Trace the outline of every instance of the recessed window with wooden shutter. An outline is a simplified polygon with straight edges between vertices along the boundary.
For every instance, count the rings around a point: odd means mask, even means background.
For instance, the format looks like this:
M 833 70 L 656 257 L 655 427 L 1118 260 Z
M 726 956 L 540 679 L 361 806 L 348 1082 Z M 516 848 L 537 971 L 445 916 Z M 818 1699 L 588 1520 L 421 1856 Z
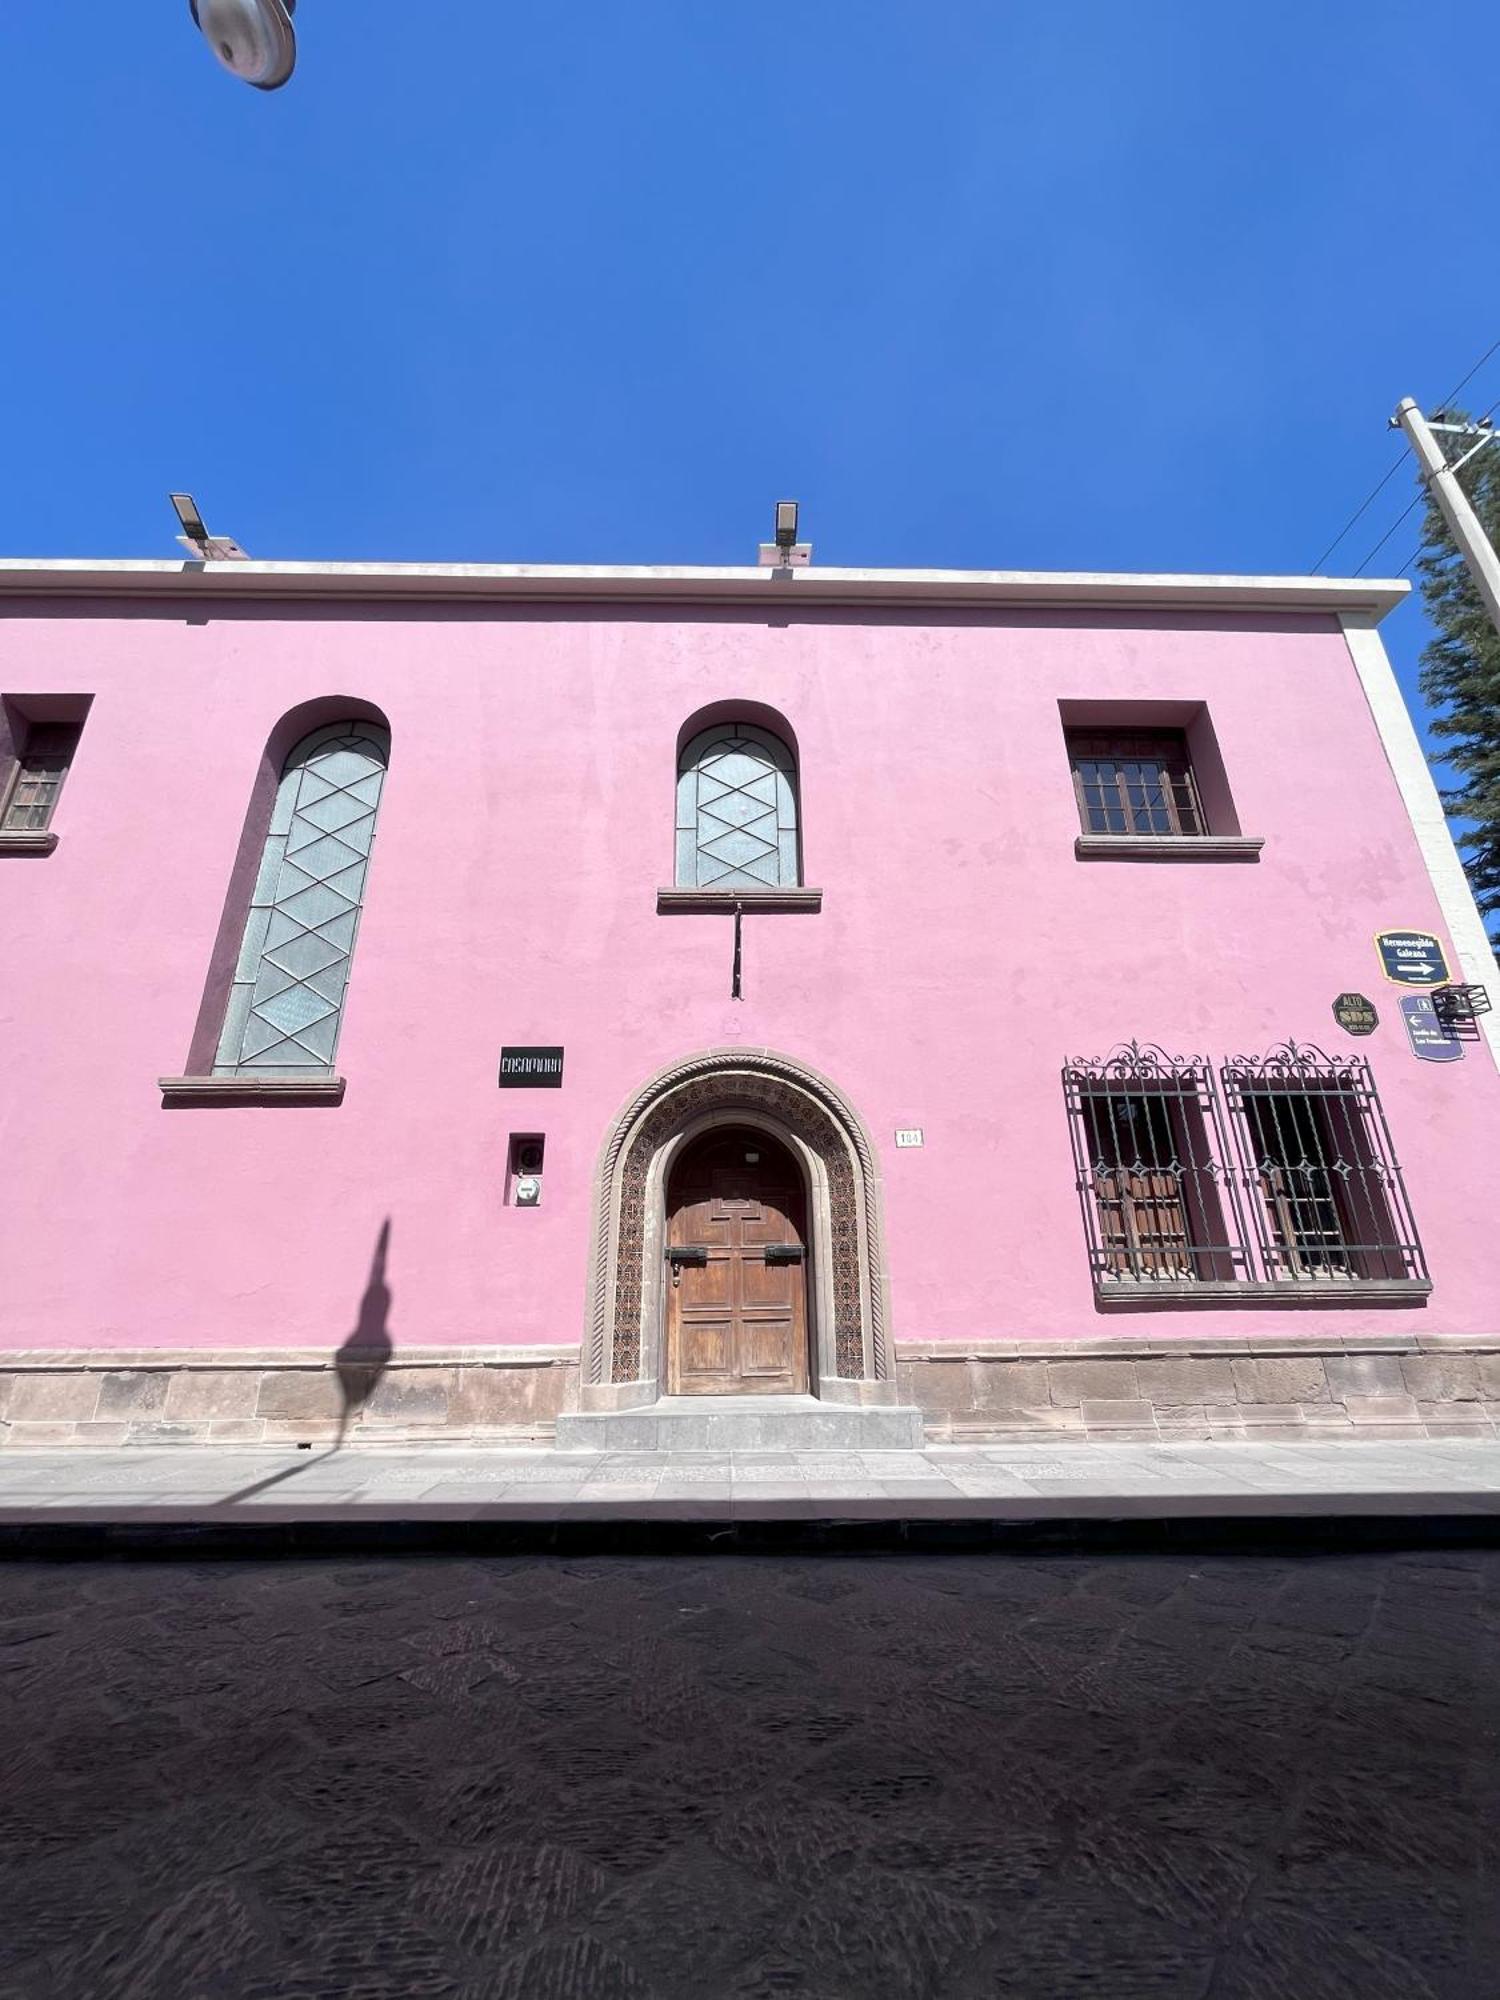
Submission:
M 24 725 L 17 756 L 8 779 L 0 787 L 0 832 L 43 832 L 49 827 L 65 778 L 73 760 L 81 731 L 80 722 L 31 722 Z

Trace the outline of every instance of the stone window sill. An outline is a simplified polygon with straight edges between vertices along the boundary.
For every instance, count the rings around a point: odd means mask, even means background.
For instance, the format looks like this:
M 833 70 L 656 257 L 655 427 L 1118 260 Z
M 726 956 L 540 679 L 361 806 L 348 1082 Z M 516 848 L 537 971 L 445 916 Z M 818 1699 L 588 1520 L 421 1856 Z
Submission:
M 341 1104 L 345 1089 L 345 1078 L 335 1075 L 314 1075 L 269 1074 L 262 1076 L 219 1077 L 209 1076 L 166 1077 L 158 1079 L 164 1106 L 177 1107 L 218 1105 Z
M 51 854 L 57 848 L 59 836 L 50 830 L 0 830 L 0 855 L 21 855 L 41 857 Z
M 1160 1304 L 1247 1305 L 1287 1304 L 1320 1308 L 1356 1307 L 1414 1303 L 1426 1299 L 1434 1289 L 1429 1279 L 1350 1280 L 1346 1283 L 1286 1281 L 1104 1280 L 1096 1277 L 1094 1284 L 1095 1303 L 1108 1308 L 1138 1309 Z
M 710 913 L 733 914 L 737 905 L 747 913 L 815 913 L 821 910 L 823 891 L 819 888 L 794 887 L 752 890 L 727 890 L 691 887 L 664 887 L 657 890 L 657 913 Z
M 1107 835 L 1081 834 L 1075 838 L 1075 854 L 1079 859 L 1180 860 L 1257 860 L 1264 845 L 1264 838 L 1235 835 Z

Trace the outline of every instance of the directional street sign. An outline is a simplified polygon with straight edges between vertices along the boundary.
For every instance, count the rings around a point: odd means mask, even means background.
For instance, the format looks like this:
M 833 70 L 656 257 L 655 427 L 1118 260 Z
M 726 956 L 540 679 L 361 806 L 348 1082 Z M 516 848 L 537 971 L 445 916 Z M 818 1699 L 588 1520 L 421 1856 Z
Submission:
M 1399 1003 L 1413 1053 L 1419 1058 L 1427 1061 L 1448 1062 L 1462 1059 L 1464 1051 L 1462 1042 L 1440 1018 L 1430 994 L 1410 994 L 1402 997 Z
M 1389 982 L 1402 986 L 1430 988 L 1446 984 L 1450 976 L 1442 945 L 1433 934 L 1415 930 L 1391 930 L 1376 933 L 1375 940 L 1384 976 Z

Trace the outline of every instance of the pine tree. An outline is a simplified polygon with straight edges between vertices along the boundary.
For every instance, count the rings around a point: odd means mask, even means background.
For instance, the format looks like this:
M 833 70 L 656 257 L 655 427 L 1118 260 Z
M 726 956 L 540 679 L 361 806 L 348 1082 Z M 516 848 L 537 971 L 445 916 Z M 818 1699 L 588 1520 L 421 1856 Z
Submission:
M 1430 727 L 1444 742 L 1443 756 L 1462 782 L 1443 793 L 1445 808 L 1460 825 L 1454 830 L 1477 902 L 1486 917 L 1500 916 L 1500 640 L 1437 507 L 1429 498 L 1425 515 L 1423 552 L 1419 563 L 1424 603 L 1437 632 L 1421 659 L 1421 689 L 1437 711 Z M 1458 476 L 1490 540 L 1500 548 L 1500 444 L 1491 444 L 1476 455 Z M 1461 440 L 1446 438 L 1450 459 Z M 1470 420 L 1454 411 L 1446 419 L 1456 423 Z

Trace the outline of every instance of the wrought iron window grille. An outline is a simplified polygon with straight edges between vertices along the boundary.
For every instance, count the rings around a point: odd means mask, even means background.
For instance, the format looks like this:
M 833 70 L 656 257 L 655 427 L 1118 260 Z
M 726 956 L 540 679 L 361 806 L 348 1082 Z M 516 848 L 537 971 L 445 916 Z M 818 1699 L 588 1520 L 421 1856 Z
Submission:
M 1152 1288 L 1231 1290 L 1256 1284 L 1307 1291 L 1385 1282 L 1427 1282 L 1428 1272 L 1388 1127 L 1368 1063 L 1288 1041 L 1265 1056 L 1234 1056 L 1216 1072 L 1205 1056 L 1175 1056 L 1133 1040 L 1103 1059 L 1071 1060 L 1062 1072 L 1080 1205 L 1096 1293 L 1148 1297 Z
M 1161 1048 L 1131 1041 L 1101 1060 L 1071 1060 L 1062 1072 L 1074 1153 L 1075 1174 L 1094 1281 L 1100 1288 L 1187 1282 L 1236 1283 L 1251 1277 L 1237 1187 L 1225 1168 L 1229 1150 L 1211 1064 L 1204 1056 L 1170 1056 Z
M 1426 1280 L 1429 1275 L 1391 1134 L 1367 1060 L 1330 1056 L 1316 1046 L 1287 1041 L 1263 1057 L 1233 1056 L 1219 1072 L 1238 1146 L 1245 1209 L 1254 1218 L 1256 1250 L 1267 1280 L 1322 1285 L 1387 1280 Z

